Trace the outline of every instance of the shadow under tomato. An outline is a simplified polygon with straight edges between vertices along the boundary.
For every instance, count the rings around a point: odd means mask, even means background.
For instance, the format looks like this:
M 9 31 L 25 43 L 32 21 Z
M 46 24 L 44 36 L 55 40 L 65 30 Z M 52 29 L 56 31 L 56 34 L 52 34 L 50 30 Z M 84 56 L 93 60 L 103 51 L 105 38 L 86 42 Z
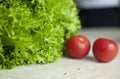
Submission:
M 85 59 L 89 61 L 96 62 L 98 61 L 92 56 L 86 56 L 86 58 Z
M 80 60 L 84 60 L 92 62 L 94 62 L 98 63 L 96 59 L 95 60 L 94 56 L 89 56 L 89 55 L 85 57 L 80 59 Z M 63 56 L 63 57 L 72 59 L 76 59 L 78 58 L 71 58 L 68 54 L 64 53 Z M 77 59 L 79 60 L 79 58 Z

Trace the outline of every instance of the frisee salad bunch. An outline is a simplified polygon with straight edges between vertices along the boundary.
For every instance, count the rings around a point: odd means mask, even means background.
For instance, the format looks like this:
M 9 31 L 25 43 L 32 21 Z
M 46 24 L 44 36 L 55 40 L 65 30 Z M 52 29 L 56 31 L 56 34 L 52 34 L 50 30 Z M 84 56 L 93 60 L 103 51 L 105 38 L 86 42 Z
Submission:
M 53 62 L 62 56 L 62 52 L 64 48 L 64 44 L 67 38 L 68 38 L 77 32 L 77 31 L 81 26 L 80 27 L 80 22 L 77 15 L 78 11 L 74 2 L 72 1 L 74 0 L 0 0 L 0 69 L 8 69 L 12 68 L 16 66 L 24 65 L 28 64 L 45 63 Z

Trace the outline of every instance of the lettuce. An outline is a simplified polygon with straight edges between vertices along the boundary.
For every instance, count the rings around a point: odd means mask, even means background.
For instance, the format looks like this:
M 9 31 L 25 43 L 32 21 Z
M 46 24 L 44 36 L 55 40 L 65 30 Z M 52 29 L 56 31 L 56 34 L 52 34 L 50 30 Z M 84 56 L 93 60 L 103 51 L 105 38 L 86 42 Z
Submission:
M 64 47 L 64 44 L 67 38 L 76 33 L 80 27 L 80 22 L 77 15 L 78 11 L 73 1 L 71 0 L 0 0 L 0 69 L 10 69 L 16 66 L 24 65 L 28 64 L 45 63 L 51 63 L 58 59 L 62 56 Z

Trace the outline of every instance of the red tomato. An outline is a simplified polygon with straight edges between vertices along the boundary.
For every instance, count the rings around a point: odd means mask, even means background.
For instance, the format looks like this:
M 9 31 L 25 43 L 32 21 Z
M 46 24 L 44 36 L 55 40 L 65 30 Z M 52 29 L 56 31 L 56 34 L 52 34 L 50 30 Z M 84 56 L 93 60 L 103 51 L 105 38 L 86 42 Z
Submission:
M 93 44 L 93 53 L 96 59 L 101 62 L 109 62 L 113 60 L 117 55 L 118 53 L 118 46 L 116 42 L 110 39 L 102 38 L 98 38 Z
M 81 58 L 85 57 L 88 53 L 90 49 L 90 43 L 88 39 L 89 38 L 84 37 L 86 36 L 80 35 L 75 35 L 77 36 L 73 36 L 67 40 L 66 46 L 66 50 L 69 56 L 73 58 Z

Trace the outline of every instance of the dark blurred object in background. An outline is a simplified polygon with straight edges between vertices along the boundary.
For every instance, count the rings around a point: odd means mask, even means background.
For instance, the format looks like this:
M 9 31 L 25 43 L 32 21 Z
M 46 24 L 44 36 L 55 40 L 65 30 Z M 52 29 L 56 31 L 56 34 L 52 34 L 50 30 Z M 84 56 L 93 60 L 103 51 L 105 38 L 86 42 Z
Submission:
M 103 26 L 105 27 L 109 27 L 107 26 L 112 27 L 114 27 L 112 26 L 116 27 L 120 26 L 120 0 L 74 0 L 75 4 L 76 2 L 76 6 L 80 11 L 79 16 L 83 27 L 93 27 L 97 26 L 100 27 L 98 26 L 103 27 Z

